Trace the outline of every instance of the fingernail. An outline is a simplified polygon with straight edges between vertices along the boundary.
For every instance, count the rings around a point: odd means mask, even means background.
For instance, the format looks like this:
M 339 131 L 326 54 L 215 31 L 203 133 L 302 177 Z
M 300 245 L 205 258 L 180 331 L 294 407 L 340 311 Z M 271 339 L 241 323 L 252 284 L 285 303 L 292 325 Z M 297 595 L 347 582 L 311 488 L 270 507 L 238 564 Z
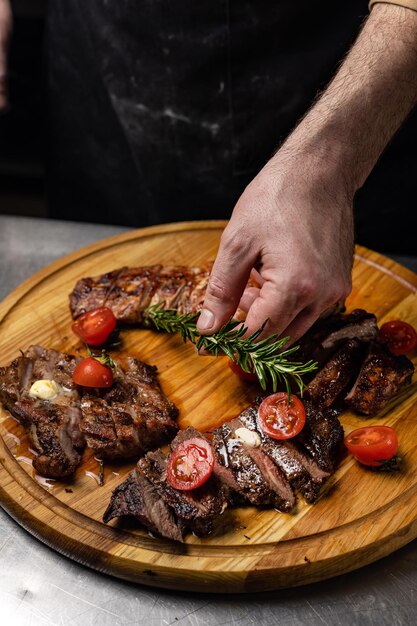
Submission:
M 200 314 L 199 318 L 198 319 L 198 328 L 201 330 L 210 330 L 212 327 L 214 323 L 214 314 L 210 311 L 211 310 L 203 309 Z

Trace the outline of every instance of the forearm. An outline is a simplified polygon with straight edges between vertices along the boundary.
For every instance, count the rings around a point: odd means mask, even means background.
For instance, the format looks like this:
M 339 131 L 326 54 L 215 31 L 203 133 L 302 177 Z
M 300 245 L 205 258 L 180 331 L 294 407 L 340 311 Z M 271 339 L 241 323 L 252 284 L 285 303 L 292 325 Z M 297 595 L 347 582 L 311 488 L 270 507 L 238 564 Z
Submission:
M 376 4 L 373 9 L 358 38 L 330 84 L 287 140 L 277 155 L 280 166 L 287 153 L 292 159 L 295 153 L 300 154 L 307 165 L 310 158 L 314 170 L 317 162 L 324 161 L 327 165 L 331 181 L 345 186 L 349 195 L 353 195 L 363 184 L 387 144 L 417 103 L 417 12 L 390 4 Z
M 350 293 L 353 252 L 353 196 L 366 179 L 385 147 L 417 102 L 417 12 L 393 5 L 379 4 L 374 7 L 357 40 L 330 84 L 282 146 L 248 186 L 237 203 L 223 235 L 207 289 L 203 310 L 198 322 L 199 330 L 208 334 L 216 331 L 236 310 L 239 303 L 247 312 L 246 323 L 250 333 L 268 319 L 264 334 L 275 333 L 296 339 L 305 333 L 323 311 Z M 254 266 L 260 271 L 259 288 L 244 291 L 249 274 Z

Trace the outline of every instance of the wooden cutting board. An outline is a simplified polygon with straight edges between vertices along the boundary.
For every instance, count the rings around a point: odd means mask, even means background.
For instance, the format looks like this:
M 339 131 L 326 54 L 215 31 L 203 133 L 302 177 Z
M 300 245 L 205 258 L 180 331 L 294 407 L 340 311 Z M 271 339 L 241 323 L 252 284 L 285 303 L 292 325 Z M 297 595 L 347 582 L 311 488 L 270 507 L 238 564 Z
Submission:
M 395 425 L 399 435 L 400 451 L 405 461 L 404 471 L 396 476 L 379 474 L 359 466 L 350 456 L 345 458 L 331 481 L 326 495 L 315 505 L 307 505 L 299 498 L 295 513 L 286 514 L 251 507 L 226 511 L 221 528 L 206 541 L 188 534 L 185 546 L 154 538 L 131 523 L 105 525 L 100 521 L 112 491 L 124 478 L 134 464 L 105 465 L 105 486 L 97 486 L 98 464 L 89 450 L 85 452 L 83 462 L 73 479 L 65 483 L 46 480 L 36 475 L 31 464 L 32 456 L 22 427 L 0 408 L 0 498 L 2 506 L 25 528 L 54 549 L 90 567 L 133 581 L 167 588 L 216 592 L 252 592 L 305 584 L 347 572 L 381 558 L 417 537 L 417 377 L 380 416 L 366 420 L 347 411 L 341 418 L 346 433 L 366 423 Z M 33 343 L 72 353 L 81 346 L 71 331 L 71 319 L 67 302 L 69 294 L 78 278 L 102 273 L 124 265 L 165 264 L 198 264 L 214 258 L 224 222 L 201 222 L 169 225 L 139 230 L 98 242 L 57 261 L 25 282 L 0 305 L 0 364 L 5 365 Z M 240 412 L 257 393 L 257 385 L 241 382 L 231 373 L 224 358 L 199 358 L 191 345 L 184 345 L 179 338 L 139 329 L 124 332 L 124 351 L 158 366 L 164 391 L 179 406 L 181 428 L 191 424 L 204 431 Z M 361 306 L 376 314 L 379 322 L 399 317 L 417 326 L 417 275 L 369 250 L 357 248 L 353 275 L 353 290 L 348 302 L 348 310 Z

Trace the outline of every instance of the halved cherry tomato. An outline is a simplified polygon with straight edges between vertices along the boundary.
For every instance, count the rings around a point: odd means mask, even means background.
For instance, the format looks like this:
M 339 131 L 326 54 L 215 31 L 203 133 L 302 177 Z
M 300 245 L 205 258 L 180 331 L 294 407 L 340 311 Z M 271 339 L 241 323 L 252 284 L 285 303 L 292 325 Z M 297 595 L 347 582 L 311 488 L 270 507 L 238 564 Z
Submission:
M 181 443 L 171 454 L 168 460 L 167 467 L 167 480 L 171 486 L 177 489 L 186 491 L 194 489 L 205 483 L 213 472 L 214 462 L 214 455 L 210 444 L 204 439 L 195 437 Z
M 77 364 L 73 373 L 73 379 L 76 384 L 87 387 L 106 388 L 110 387 L 113 382 L 113 374 L 111 368 L 101 363 L 96 359 L 92 357 L 87 357 Z
M 266 397 L 259 406 L 258 413 L 260 427 L 264 433 L 273 438 L 279 440 L 292 438 L 300 433 L 304 426 L 306 421 L 306 415 L 303 403 L 298 397 L 292 394 L 290 401 L 286 392 L 279 392 Z
M 100 307 L 87 312 L 83 314 L 76 320 L 72 326 L 73 332 L 81 337 L 85 343 L 91 346 L 99 346 L 105 343 L 116 326 L 116 319 L 112 311 L 106 307 Z
M 369 426 L 357 429 L 351 432 L 345 439 L 345 444 L 350 453 L 361 463 L 368 466 L 377 467 L 381 466 L 385 462 L 391 460 L 396 454 L 398 450 L 398 441 L 396 433 L 394 429 L 388 426 Z
M 380 338 L 382 342 L 387 344 L 391 353 L 395 355 L 403 355 L 417 347 L 417 333 L 413 327 L 406 322 L 399 320 L 393 320 L 383 324 L 380 329 Z
M 258 378 L 255 372 L 245 372 L 239 364 L 234 362 L 232 359 L 229 359 L 228 365 L 234 374 L 238 376 L 241 379 L 247 381 L 253 382 L 258 380 Z

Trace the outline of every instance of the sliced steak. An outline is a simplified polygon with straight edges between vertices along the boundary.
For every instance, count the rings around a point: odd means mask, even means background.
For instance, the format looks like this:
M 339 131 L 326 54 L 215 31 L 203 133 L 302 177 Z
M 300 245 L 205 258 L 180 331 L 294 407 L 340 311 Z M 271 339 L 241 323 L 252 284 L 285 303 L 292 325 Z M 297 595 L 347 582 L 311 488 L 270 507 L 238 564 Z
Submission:
M 326 472 L 333 473 L 340 458 L 344 435 L 343 429 L 335 413 L 328 409 L 320 409 L 310 402 L 305 400 L 304 404 L 306 411 L 306 423 L 302 431 L 296 438 L 297 442 L 306 450 L 317 463 L 321 469 Z
M 72 373 L 79 359 L 69 355 L 37 346 L 31 346 L 24 355 L 16 359 L 8 366 L 0 368 L 0 400 L 4 405 L 20 422 L 25 428 L 32 446 L 38 455 L 33 462 L 33 466 L 38 473 L 51 478 L 64 478 L 73 474 L 80 462 L 82 449 L 85 445 L 85 440 L 80 430 L 81 413 L 79 392 L 72 379 Z M 35 380 L 53 380 L 59 384 L 57 395 L 49 400 L 43 400 L 29 396 L 30 389 Z
M 357 374 L 361 365 L 361 359 L 364 353 L 364 344 L 357 339 L 349 339 L 335 353 L 307 386 L 305 390 L 305 396 L 318 405 L 327 407 L 333 404 L 340 394 L 345 390 L 349 383 Z
M 278 509 L 284 511 L 289 511 L 295 505 L 295 497 L 290 485 L 286 479 L 263 451 L 264 450 L 248 445 L 237 437 L 236 430 L 246 426 L 240 419 L 234 419 L 226 424 L 232 433 L 240 442 L 244 451 L 257 467 L 270 491 L 273 493 L 268 495 L 272 500 L 273 505 Z M 223 463 L 224 459 L 224 454 L 220 456 L 216 452 L 215 457 L 214 474 L 225 489 L 227 499 L 234 504 L 245 501 L 247 497 L 246 492 L 242 489 L 242 485 L 232 468 L 227 466 Z M 175 449 L 181 442 L 193 437 L 203 437 L 215 447 L 215 443 L 200 433 L 195 429 L 191 427 L 179 432 L 171 444 L 171 449 Z
M 258 467 L 246 453 L 241 442 L 234 438 L 232 433 L 227 423 L 220 428 L 215 430 L 213 436 L 213 447 L 216 459 L 220 465 L 232 471 L 239 487 L 239 491 L 242 501 L 258 506 L 267 505 L 271 504 L 272 494 L 261 474 Z
M 111 519 L 129 516 L 134 517 L 140 524 L 155 534 L 169 539 L 181 542 L 183 541 L 183 528 L 177 522 L 172 512 L 146 477 L 142 475 L 135 469 L 129 474 L 128 478 L 113 491 L 110 502 L 103 516 L 103 521 L 107 524 Z
M 414 364 L 405 356 L 393 356 L 386 347 L 378 344 L 372 344 L 353 387 L 349 392 L 345 399 L 347 405 L 360 413 L 367 415 L 372 415 L 383 409 L 400 388 L 410 383 L 414 370 Z
M 241 497 L 240 488 L 238 483 L 232 470 L 219 463 L 219 462 L 215 454 L 215 460 L 213 473 L 216 477 L 223 488 L 228 502 L 235 504 L 240 503 L 246 499 Z M 184 430 L 180 430 L 171 443 L 171 450 L 175 450 L 180 443 L 194 437 L 202 437 L 211 443 L 211 439 L 201 433 L 196 429 L 192 427 L 189 427 Z
M 159 495 L 170 508 L 178 519 L 188 528 L 195 532 L 199 536 L 207 536 L 213 532 L 215 523 L 223 512 L 227 505 L 223 492 L 214 476 L 210 477 L 208 481 L 198 488 L 190 491 L 180 491 L 170 486 L 166 478 L 166 472 L 167 458 L 160 449 L 154 452 L 148 452 L 138 463 L 138 471 L 150 481 Z
M 243 443 L 243 447 L 247 453 L 256 464 L 260 471 L 265 481 L 274 495 L 272 497 L 272 504 L 278 511 L 289 512 L 295 504 L 295 496 L 291 486 L 284 475 L 271 459 L 263 450 L 261 446 L 253 445 L 247 443 Z M 245 428 L 244 423 L 238 418 L 228 422 L 235 436 L 238 435 L 238 429 Z
M 289 484 L 270 459 L 262 450 L 243 441 L 236 435 L 236 430 L 246 426 L 237 418 L 224 424 L 214 431 L 213 444 L 217 460 L 223 466 L 232 470 L 239 487 L 239 493 L 255 506 L 266 506 L 271 505 L 282 511 L 290 511 L 295 502 L 295 496 Z
M 174 420 L 178 416 L 178 411 L 174 404 L 168 400 L 162 391 L 157 376 L 157 368 L 149 365 L 132 357 L 128 357 L 126 370 L 118 366 L 114 374 L 114 383 L 109 390 L 91 392 L 84 390 L 81 406 L 82 413 L 81 428 L 86 437 L 87 443 L 101 459 L 125 459 L 142 455 L 148 450 L 153 449 L 171 440 L 179 428 Z
M 300 491 L 304 498 L 309 503 L 314 503 L 318 498 L 322 487 L 329 477 L 330 473 L 324 470 L 302 450 L 298 448 L 294 440 L 279 441 L 271 438 L 263 433 L 259 426 L 258 415 L 258 404 L 257 404 L 246 409 L 239 415 L 239 419 L 246 428 L 257 433 L 261 440 L 261 449 L 280 469 L 286 478 L 294 488 Z
M 338 346 L 341 341 L 354 338 L 364 342 L 370 342 L 379 336 L 375 315 L 362 309 L 356 309 L 347 315 L 342 315 L 336 318 L 329 328 L 329 332 L 321 339 L 321 344 L 324 349 L 331 349 Z
M 340 345 L 343 342 L 350 339 L 356 339 L 362 342 L 368 343 L 378 339 L 379 333 L 375 315 L 367 312 L 361 309 L 356 309 L 347 315 L 342 315 L 338 314 L 322 319 L 318 320 L 300 340 L 300 348 L 297 354 L 297 360 L 306 360 L 311 359 L 318 362 L 320 367 L 328 360 L 331 355 Z

